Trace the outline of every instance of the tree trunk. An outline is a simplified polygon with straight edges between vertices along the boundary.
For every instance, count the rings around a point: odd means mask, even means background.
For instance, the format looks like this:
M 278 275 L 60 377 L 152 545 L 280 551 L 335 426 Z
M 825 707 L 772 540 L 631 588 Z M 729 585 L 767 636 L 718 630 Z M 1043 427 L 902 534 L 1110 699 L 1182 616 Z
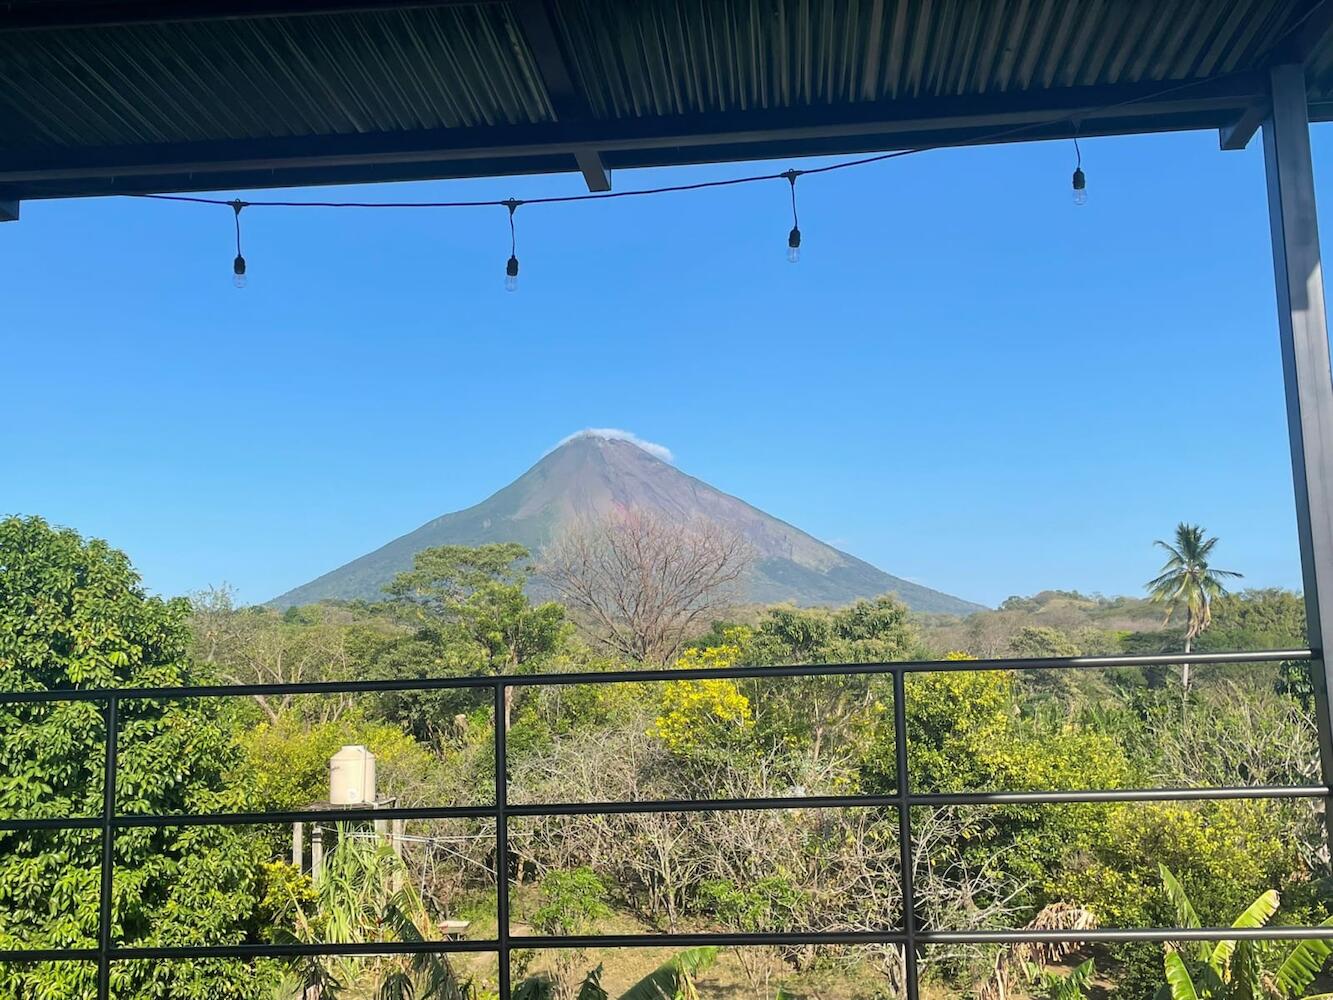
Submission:
M 1186 663 L 1182 665 L 1182 698 L 1187 699 L 1191 680 L 1191 665 Z M 1185 637 L 1184 652 L 1187 656 L 1192 650 L 1192 639 L 1188 632 Z

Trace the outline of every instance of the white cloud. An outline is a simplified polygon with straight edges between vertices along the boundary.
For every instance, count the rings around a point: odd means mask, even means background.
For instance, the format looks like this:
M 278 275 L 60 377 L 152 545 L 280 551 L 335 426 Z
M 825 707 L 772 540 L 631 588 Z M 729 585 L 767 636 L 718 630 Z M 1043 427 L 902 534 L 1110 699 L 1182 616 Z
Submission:
M 578 438 L 587 437 L 626 441 L 633 444 L 655 457 L 666 462 L 674 462 L 672 452 L 665 446 L 642 439 L 630 431 L 612 428 L 587 428 L 565 437 L 555 446 L 558 448 Z

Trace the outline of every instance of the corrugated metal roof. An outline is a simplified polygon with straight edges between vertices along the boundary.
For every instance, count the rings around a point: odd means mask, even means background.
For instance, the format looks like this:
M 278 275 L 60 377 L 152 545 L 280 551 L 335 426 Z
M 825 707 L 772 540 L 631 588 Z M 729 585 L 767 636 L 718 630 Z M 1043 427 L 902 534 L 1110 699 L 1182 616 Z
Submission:
M 598 116 L 620 118 L 933 96 L 1003 93 L 1041 88 L 1108 85 L 1126 82 L 1185 80 L 1249 69 L 1302 8 L 1301 0 L 1236 0 L 1230 4 L 1185 0 L 1080 0 L 744 0 L 723 4 L 694 0 L 651 0 L 630 4 L 608 0 L 562 0 L 559 9 L 579 81 Z
M 215 139 L 353 133 L 527 123 L 550 120 L 552 111 L 527 47 L 505 5 L 483 5 L 247 20 L 224 20 L 0 34 L 0 104 L 4 120 L 0 148 L 178 142 Z
M 1043 108 L 1096 118 L 1104 104 L 1122 109 L 1088 125 L 1088 132 L 1217 126 L 1262 89 L 1260 72 L 1300 36 L 1317 36 L 1308 62 L 1313 95 L 1333 95 L 1332 0 L 475 0 L 207 0 L 188 4 L 154 0 L 11 0 L 0 8 L 0 197 L 253 184 L 307 183 L 572 168 L 574 150 L 604 150 L 615 165 L 875 148 L 911 141 L 977 141 L 979 128 L 1016 108 L 1039 125 Z M 1167 100 L 1163 93 L 1208 84 Z

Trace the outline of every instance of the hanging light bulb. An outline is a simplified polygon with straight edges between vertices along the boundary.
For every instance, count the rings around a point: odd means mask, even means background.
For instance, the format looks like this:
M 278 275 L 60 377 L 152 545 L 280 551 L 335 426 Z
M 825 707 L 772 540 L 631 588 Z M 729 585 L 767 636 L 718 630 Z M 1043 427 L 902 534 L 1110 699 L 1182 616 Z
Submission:
M 247 205 L 238 199 L 230 203 L 234 211 L 236 242 L 236 254 L 233 264 L 233 286 L 239 289 L 246 287 L 246 260 L 242 254 L 240 218 L 242 209 Z
M 1086 183 L 1086 178 L 1081 166 L 1081 151 L 1076 134 L 1073 141 L 1076 157 L 1076 168 L 1072 176 L 1073 201 L 1076 206 L 1082 206 L 1087 202 Z
M 793 169 L 785 172 L 782 176 L 789 180 L 791 195 L 792 217 L 793 225 L 789 233 L 787 245 L 787 262 L 794 264 L 800 261 L 801 236 L 797 214 L 796 193 L 796 181 L 801 172 Z
M 517 282 L 519 271 L 519 263 L 516 254 L 516 235 L 514 218 L 517 207 L 522 204 L 519 200 L 511 198 L 503 203 L 508 208 L 511 237 L 511 255 L 508 260 L 506 267 L 505 290 L 514 293 L 517 289 Z

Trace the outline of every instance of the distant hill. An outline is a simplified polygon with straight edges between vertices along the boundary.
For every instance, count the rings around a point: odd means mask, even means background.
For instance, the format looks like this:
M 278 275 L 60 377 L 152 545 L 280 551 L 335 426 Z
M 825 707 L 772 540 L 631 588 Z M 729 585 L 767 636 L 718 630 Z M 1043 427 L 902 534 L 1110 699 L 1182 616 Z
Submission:
M 889 574 L 692 477 L 630 440 L 597 432 L 583 432 L 561 444 L 511 484 L 475 506 L 437 518 L 379 548 L 269 602 L 280 608 L 331 599 L 380 599 L 383 587 L 398 573 L 411 567 L 416 552 L 432 546 L 519 542 L 536 554 L 567 525 L 616 510 L 639 509 L 674 518 L 705 518 L 743 536 L 755 550 L 756 560 L 744 583 L 741 599 L 747 603 L 792 602 L 801 605 L 839 605 L 893 591 L 913 610 L 964 615 L 983 607 Z

